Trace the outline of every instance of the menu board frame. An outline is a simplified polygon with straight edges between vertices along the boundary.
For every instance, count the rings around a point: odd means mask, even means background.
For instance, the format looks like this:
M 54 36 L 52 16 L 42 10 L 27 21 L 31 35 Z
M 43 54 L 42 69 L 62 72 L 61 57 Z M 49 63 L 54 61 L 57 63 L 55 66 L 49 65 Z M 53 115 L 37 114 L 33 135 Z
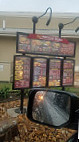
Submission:
M 75 57 L 76 43 L 71 41 L 69 42 L 74 44 L 74 51 L 73 55 L 69 55 L 65 54 L 65 56 L 62 52 L 62 54 L 54 54 L 52 50 L 52 54 L 51 54 L 47 52 L 45 53 L 41 51 L 41 52 L 36 51 L 38 52 L 34 51 L 36 52 L 32 51 L 23 51 L 21 50 L 20 52 L 19 47 L 19 36 L 22 35 L 28 36 L 27 40 L 28 38 L 30 40 L 30 44 L 26 46 L 28 46 L 28 49 L 30 47 L 31 49 L 32 45 L 31 40 L 32 39 L 36 40 L 35 39 L 42 41 L 42 40 L 50 42 L 48 41 L 52 42 L 50 41 L 55 41 L 55 43 L 63 43 L 61 42 L 68 44 L 66 42 L 68 41 L 64 41 L 67 39 L 60 39 L 57 37 L 50 36 L 48 35 L 34 34 L 30 34 L 21 32 L 17 32 L 16 41 L 16 53 L 28 54 L 32 54 L 37 55 L 35 54 L 40 55 L 54 56 L 63 57 Z M 62 50 L 64 50 L 64 47 L 62 47 Z M 41 38 L 38 37 L 41 36 Z
M 48 70 L 48 84 L 47 85 L 49 88 L 54 87 L 61 87 L 62 85 L 62 79 L 61 81 L 62 75 L 62 66 L 63 68 L 62 63 L 63 59 L 55 58 L 49 58 L 49 63 L 48 67 L 49 65 Z M 53 85 L 49 86 L 49 77 L 50 65 L 50 61 L 52 60 L 59 60 L 61 62 L 60 69 L 60 85 L 56 86 L 51 86 Z
M 13 84 L 12 88 L 15 90 L 27 89 L 31 88 L 31 57 L 30 56 L 22 55 L 14 55 L 13 66 Z M 15 63 L 16 57 L 19 57 L 30 58 L 30 76 L 29 79 L 30 77 L 29 87 L 16 88 L 15 87 Z
M 75 60 L 74 59 L 63 59 L 63 67 L 62 72 L 63 70 L 62 75 L 62 87 L 64 87 L 73 86 L 74 84 L 74 74 L 75 64 Z M 63 79 L 64 67 L 64 62 L 65 60 L 68 61 L 73 61 L 74 65 L 73 66 L 73 81 L 71 85 L 67 84 L 69 85 L 63 85 Z
M 47 85 L 47 81 L 48 71 L 48 58 L 44 57 L 32 57 L 32 70 L 31 83 L 32 88 L 43 88 L 48 87 Z M 44 86 L 39 86 L 35 87 L 37 86 L 34 87 L 33 84 L 33 80 L 34 68 L 34 59 L 46 59 L 46 85 Z

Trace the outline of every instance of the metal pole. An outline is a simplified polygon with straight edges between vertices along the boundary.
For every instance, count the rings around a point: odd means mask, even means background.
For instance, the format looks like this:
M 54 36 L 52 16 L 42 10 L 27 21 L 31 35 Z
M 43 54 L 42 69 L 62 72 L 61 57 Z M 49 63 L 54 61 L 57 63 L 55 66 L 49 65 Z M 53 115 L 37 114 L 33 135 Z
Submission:
M 64 26 L 65 25 L 61 23 L 58 25 L 59 29 L 59 38 L 61 38 L 61 32 Z
M 20 111 L 22 115 L 23 113 L 23 108 L 24 96 L 24 89 L 21 89 L 21 98 Z
M 33 34 L 35 34 L 36 28 L 36 24 L 33 20 Z
M 61 28 L 59 28 L 59 38 L 61 38 Z
M 38 22 L 38 18 L 34 16 L 32 19 L 33 23 L 33 34 L 35 34 L 36 28 L 36 23 Z
M 59 26 L 59 38 L 61 38 L 61 32 L 64 26 L 61 22 L 58 26 Z M 62 87 L 62 90 L 65 91 L 65 87 Z M 63 72 L 62 74 L 62 81 L 63 79 Z M 66 59 L 65 56 L 64 59 Z

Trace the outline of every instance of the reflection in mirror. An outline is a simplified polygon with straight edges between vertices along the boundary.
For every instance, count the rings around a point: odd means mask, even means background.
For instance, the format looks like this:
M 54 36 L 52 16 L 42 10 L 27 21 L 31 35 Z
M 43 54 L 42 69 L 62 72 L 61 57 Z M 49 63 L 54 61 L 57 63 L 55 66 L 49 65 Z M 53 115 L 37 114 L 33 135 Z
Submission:
M 60 93 L 48 91 L 40 91 L 36 92 L 33 105 L 32 115 L 33 119 L 38 121 L 44 123 L 55 126 L 59 126 L 67 122 L 68 122 L 70 115 L 70 105 L 71 103 L 70 96 L 68 96 L 68 95 L 64 93 Z

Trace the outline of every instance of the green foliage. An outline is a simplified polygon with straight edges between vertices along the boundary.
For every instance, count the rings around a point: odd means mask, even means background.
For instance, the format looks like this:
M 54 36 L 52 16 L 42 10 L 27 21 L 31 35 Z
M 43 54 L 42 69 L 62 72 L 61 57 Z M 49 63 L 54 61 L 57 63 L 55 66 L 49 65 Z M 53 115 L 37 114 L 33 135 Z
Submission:
M 70 87 L 66 87 L 66 91 L 74 93 L 79 93 L 79 88 Z
M 29 98 L 28 97 L 28 96 L 30 89 L 25 89 L 24 91 L 25 97 Z
M 4 98 L 5 99 L 9 97 L 11 95 L 12 95 L 15 96 L 13 95 L 20 96 L 20 91 L 22 90 L 12 90 L 12 83 L 4 83 L 0 82 L 0 98 Z M 69 92 L 74 93 L 79 96 L 79 88 L 73 87 L 65 87 L 65 91 Z M 28 97 L 28 96 L 30 89 L 24 89 L 24 95 L 27 99 Z M 51 87 L 51 89 L 56 90 L 62 90 L 62 87 Z
M 12 83 L 0 82 L 0 90 L 4 88 L 9 88 L 9 90 L 12 90 Z
M 5 87 L 1 89 L 0 90 L 0 98 L 4 98 L 5 99 L 9 97 L 9 89 L 10 91 L 9 87 Z

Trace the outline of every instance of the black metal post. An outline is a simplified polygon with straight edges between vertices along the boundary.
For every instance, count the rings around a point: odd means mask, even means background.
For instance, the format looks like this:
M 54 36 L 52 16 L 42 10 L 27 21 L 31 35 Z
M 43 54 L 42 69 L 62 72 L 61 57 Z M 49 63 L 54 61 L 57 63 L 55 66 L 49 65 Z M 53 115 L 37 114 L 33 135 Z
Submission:
M 38 18 L 34 16 L 32 19 L 33 23 L 33 34 L 35 34 L 36 28 L 36 23 L 38 22 Z
M 61 29 L 59 27 L 59 38 L 61 38 Z
M 33 34 L 35 34 L 36 27 L 36 23 L 33 22 Z
M 20 111 L 22 115 L 23 113 L 23 108 L 24 96 L 24 89 L 21 89 L 21 98 Z
M 61 32 L 64 26 L 61 22 L 58 26 L 59 26 L 59 38 L 61 38 Z M 65 91 L 65 87 L 62 87 L 62 90 Z M 63 79 L 63 73 L 62 75 L 62 81 Z M 65 60 L 65 57 L 64 58 Z
M 65 25 L 61 23 L 58 25 L 59 29 L 59 38 L 61 38 L 61 32 L 64 26 Z

